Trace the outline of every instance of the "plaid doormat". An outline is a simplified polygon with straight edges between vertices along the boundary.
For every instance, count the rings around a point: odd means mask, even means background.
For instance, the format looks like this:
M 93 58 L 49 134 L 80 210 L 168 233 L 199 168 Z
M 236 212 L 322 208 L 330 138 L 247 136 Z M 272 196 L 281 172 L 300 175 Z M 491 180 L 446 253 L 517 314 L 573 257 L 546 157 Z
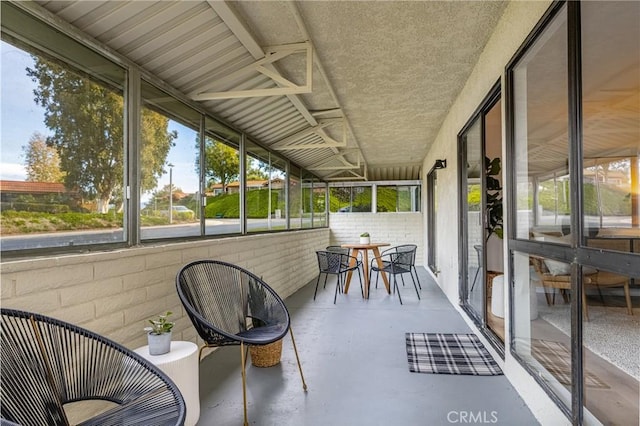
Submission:
M 406 333 L 406 348 L 410 372 L 441 374 L 484 375 L 501 375 L 502 371 L 475 334 L 410 333 Z
M 571 355 L 568 347 L 563 344 L 563 343 L 538 339 L 532 339 L 532 354 L 537 361 L 557 379 L 560 384 L 570 386 L 571 382 Z M 587 371 L 584 375 L 584 386 L 604 389 L 610 388 L 607 384 L 593 373 Z

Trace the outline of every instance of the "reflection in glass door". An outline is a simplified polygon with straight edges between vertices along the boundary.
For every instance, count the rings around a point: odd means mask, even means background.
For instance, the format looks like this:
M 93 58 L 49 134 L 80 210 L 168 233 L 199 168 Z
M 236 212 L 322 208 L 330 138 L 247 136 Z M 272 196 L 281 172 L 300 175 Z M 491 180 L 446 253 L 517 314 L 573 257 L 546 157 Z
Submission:
M 504 308 L 507 292 L 503 277 L 503 249 L 502 230 L 503 218 L 502 195 L 502 148 L 500 87 L 497 83 L 481 107 L 459 134 L 460 164 L 465 166 L 460 170 L 462 216 L 461 221 L 462 239 L 460 296 L 465 309 L 482 329 L 489 328 L 499 340 L 504 341 Z
M 460 140 L 460 151 L 463 157 L 460 164 L 465 165 L 462 172 L 462 183 L 461 194 L 466 195 L 462 197 L 463 214 L 461 219 L 465 222 L 462 227 L 463 239 L 466 243 L 463 247 L 463 257 L 466 261 L 466 268 L 463 268 L 462 298 L 466 306 L 481 324 L 484 323 L 484 274 L 483 239 L 484 241 L 482 206 L 482 195 L 483 191 L 482 178 L 483 158 L 481 121 L 478 117 L 463 134 Z

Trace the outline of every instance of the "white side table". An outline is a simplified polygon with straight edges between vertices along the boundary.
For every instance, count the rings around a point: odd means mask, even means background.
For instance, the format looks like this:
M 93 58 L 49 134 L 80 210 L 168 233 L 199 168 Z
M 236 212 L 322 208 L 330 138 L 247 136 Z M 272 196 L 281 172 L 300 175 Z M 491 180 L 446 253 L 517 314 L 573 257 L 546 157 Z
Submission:
M 149 346 L 145 346 L 135 349 L 134 351 L 161 369 L 176 385 L 184 398 L 186 406 L 186 414 L 185 425 L 191 426 L 195 425 L 199 418 L 200 411 L 199 390 L 199 373 L 198 348 L 195 343 L 184 341 L 172 341 L 170 352 L 162 355 L 149 355 Z
M 504 300 L 505 292 L 504 279 L 504 275 L 498 275 L 492 279 L 491 311 L 495 317 L 504 318 Z

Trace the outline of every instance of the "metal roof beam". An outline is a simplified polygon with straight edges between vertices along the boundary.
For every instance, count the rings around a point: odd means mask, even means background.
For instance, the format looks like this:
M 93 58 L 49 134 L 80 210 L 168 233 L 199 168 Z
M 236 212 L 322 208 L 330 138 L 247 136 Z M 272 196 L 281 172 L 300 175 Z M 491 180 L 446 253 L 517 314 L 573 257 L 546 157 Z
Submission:
M 318 125 L 301 131 L 287 137 L 271 145 L 272 149 L 281 151 L 286 150 L 311 149 L 347 147 L 345 120 L 341 119 L 331 119 L 321 120 Z M 338 141 L 327 135 L 324 129 L 327 127 L 336 124 L 342 124 L 343 128 L 343 134 L 342 141 Z M 295 144 L 295 142 L 314 134 L 325 140 L 325 143 Z
M 312 170 L 342 170 L 359 169 L 361 166 L 361 155 L 358 149 L 347 150 L 350 151 L 358 151 L 358 159 L 356 164 L 349 163 L 344 156 L 347 152 L 342 152 L 306 168 Z M 343 164 L 338 164 L 330 165 L 329 163 L 333 162 L 336 160 Z
M 221 1 L 207 0 L 208 4 L 223 21 L 240 41 L 253 57 L 254 59 L 258 59 L 264 56 L 264 51 L 255 40 L 248 29 L 235 13 L 227 2 Z M 317 121 L 311 114 L 300 98 L 295 94 L 288 94 L 287 97 L 310 125 L 316 125 Z M 274 65 L 267 66 L 275 69 Z
M 274 46 L 269 49 L 263 58 L 256 61 L 225 76 L 223 80 L 232 80 L 251 73 L 258 72 L 268 77 L 275 82 L 279 87 L 263 89 L 233 90 L 222 92 L 201 92 L 191 98 L 196 101 L 205 101 L 209 100 L 254 97 L 271 96 L 306 93 L 312 92 L 313 49 L 310 43 L 305 42 L 290 45 Z M 302 85 L 298 85 L 281 76 L 277 71 L 267 68 L 266 65 L 270 65 L 290 55 L 304 53 L 306 57 L 306 84 Z

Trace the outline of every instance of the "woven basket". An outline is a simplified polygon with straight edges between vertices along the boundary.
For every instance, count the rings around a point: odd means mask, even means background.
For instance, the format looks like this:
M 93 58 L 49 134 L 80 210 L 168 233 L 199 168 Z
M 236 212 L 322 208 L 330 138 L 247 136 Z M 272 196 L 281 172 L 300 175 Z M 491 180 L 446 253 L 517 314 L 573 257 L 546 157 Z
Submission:
M 282 350 L 282 339 L 266 345 L 258 346 L 250 346 L 251 361 L 253 366 L 260 367 L 270 367 L 276 365 L 280 362 Z

